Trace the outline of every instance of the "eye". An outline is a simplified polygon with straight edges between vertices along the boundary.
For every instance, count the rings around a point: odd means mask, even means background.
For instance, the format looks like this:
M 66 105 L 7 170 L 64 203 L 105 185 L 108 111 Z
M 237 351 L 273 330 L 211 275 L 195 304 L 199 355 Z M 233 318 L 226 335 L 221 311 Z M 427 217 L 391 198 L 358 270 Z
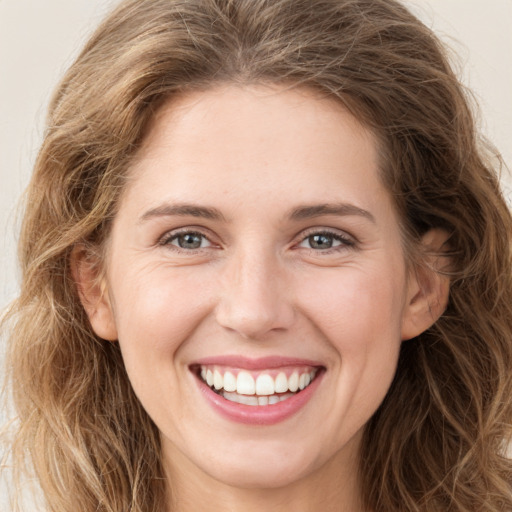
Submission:
M 188 250 L 195 250 L 210 247 L 212 244 L 202 233 L 190 231 L 170 234 L 161 241 L 161 245 L 170 245 L 175 246 L 181 249 Z
M 335 249 L 338 247 L 353 247 L 355 242 L 348 237 L 337 233 L 327 232 L 316 232 L 309 235 L 300 242 L 299 247 L 302 247 L 319 251 L 323 251 L 331 249 Z

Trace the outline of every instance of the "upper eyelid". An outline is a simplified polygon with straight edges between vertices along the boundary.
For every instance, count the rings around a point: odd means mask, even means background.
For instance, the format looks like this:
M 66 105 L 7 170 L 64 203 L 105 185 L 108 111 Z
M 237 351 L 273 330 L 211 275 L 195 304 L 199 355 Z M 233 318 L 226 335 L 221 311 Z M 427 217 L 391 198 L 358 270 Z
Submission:
M 214 244 L 213 237 L 204 231 L 210 231 L 203 228 L 191 226 L 190 227 L 186 226 L 186 227 L 172 229 L 167 231 L 157 238 L 157 244 L 161 245 L 173 239 L 182 234 L 191 233 L 200 235 L 207 239 L 210 243 Z
M 170 228 L 166 229 L 164 234 L 168 233 L 195 232 L 205 234 L 212 233 L 211 229 L 210 229 L 205 226 L 191 224 L 193 225 L 184 225 Z
M 351 239 L 347 237 L 341 236 L 335 236 L 328 233 L 321 233 L 318 235 L 324 236 L 329 235 L 332 239 L 332 243 L 330 247 L 324 248 L 319 248 L 309 247 L 304 244 L 310 243 L 310 238 L 316 236 L 315 234 L 310 235 L 303 238 L 299 240 L 299 242 L 295 244 L 294 248 L 300 249 L 300 248 L 316 252 L 322 252 L 326 253 L 332 251 L 338 251 L 344 249 L 353 248 L 357 246 L 356 242 Z
M 184 233 L 195 233 L 205 237 L 210 243 L 222 245 L 222 241 L 219 236 L 215 234 L 209 229 L 202 226 L 195 226 L 185 226 L 169 230 L 158 237 L 157 242 L 160 245 Z M 315 226 L 300 230 L 293 238 L 293 245 L 315 234 L 328 234 L 343 239 L 351 240 L 354 244 L 360 241 L 353 235 L 345 230 L 330 227 L 320 226 Z M 217 238 L 217 243 L 213 240 Z
M 318 226 L 305 229 L 298 233 L 295 238 L 301 241 L 310 236 L 317 234 L 327 234 L 344 239 L 347 239 L 357 243 L 359 239 L 353 235 L 345 230 L 340 229 L 336 228 L 322 227 Z

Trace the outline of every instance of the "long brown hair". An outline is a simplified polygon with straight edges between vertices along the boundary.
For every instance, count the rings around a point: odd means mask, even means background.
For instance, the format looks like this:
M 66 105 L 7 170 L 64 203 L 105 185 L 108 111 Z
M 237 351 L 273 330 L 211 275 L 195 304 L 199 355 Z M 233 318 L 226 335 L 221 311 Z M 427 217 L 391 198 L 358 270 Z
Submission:
M 60 84 L 50 105 L 46 132 L 28 191 L 19 250 L 23 279 L 20 295 L 3 323 L 9 326 L 10 347 L 7 366 L 19 422 L 12 455 L 17 466 L 28 457 L 51 511 L 73 512 L 163 511 L 167 499 L 158 432 L 134 395 L 124 369 L 118 346 L 95 337 L 82 307 L 69 269 L 70 253 L 79 243 L 100 256 L 130 164 L 139 147 L 150 119 L 163 101 L 181 92 L 222 84 L 284 83 L 314 89 L 341 101 L 380 141 L 382 175 L 401 215 L 405 246 L 413 256 L 416 241 L 429 228 L 440 227 L 449 232 L 451 290 L 448 308 L 438 322 L 424 334 L 403 344 L 397 373 L 388 395 L 367 426 L 361 456 L 362 492 L 367 508 L 376 512 L 494 512 L 512 510 L 512 463 L 504 454 L 512 423 L 512 305 L 511 216 L 501 194 L 493 160 L 477 136 L 468 98 L 450 67 L 445 50 L 431 32 L 395 0 L 129 0 L 122 3 L 97 30 Z

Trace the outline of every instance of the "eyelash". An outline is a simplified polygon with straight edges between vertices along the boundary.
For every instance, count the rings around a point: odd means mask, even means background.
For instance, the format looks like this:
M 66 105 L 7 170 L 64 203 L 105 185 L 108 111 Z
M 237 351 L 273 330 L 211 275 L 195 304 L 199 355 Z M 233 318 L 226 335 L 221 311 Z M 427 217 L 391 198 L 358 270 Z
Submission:
M 178 240 L 180 236 L 191 235 L 200 237 L 205 240 L 212 244 L 209 238 L 203 233 L 198 230 L 188 229 L 184 229 L 182 230 L 169 232 L 163 235 L 161 239 L 158 241 L 158 245 L 165 246 L 173 246 L 173 250 L 185 252 L 191 254 L 193 254 L 206 248 L 201 247 L 194 249 L 189 249 L 183 248 L 171 243 L 175 240 Z
M 301 244 L 314 237 L 325 237 L 334 242 L 339 242 L 339 245 L 335 245 L 324 249 L 316 249 L 312 247 L 304 247 L 305 249 L 318 254 L 328 254 L 352 248 L 356 246 L 356 241 L 351 237 L 336 231 L 311 229 L 309 232 L 303 233 L 300 241 L 293 247 L 301 247 Z M 209 244 L 213 245 L 210 239 L 205 234 L 198 230 L 188 229 L 184 229 L 179 231 L 174 231 L 164 234 L 158 242 L 159 246 L 172 246 L 172 250 L 189 254 L 194 254 L 210 247 L 186 248 L 180 247 L 171 242 L 178 240 L 180 236 L 191 235 L 201 237 L 201 239 L 208 241 Z
M 321 236 L 326 237 L 334 241 L 339 242 L 339 245 L 332 246 L 324 249 L 316 249 L 312 247 L 307 247 L 306 249 L 315 253 L 319 253 L 325 255 L 356 247 L 356 241 L 351 237 L 345 234 L 343 234 L 337 231 L 332 231 L 324 229 L 322 230 L 317 230 L 313 229 L 305 234 L 299 243 L 299 247 L 303 243 L 312 238 Z

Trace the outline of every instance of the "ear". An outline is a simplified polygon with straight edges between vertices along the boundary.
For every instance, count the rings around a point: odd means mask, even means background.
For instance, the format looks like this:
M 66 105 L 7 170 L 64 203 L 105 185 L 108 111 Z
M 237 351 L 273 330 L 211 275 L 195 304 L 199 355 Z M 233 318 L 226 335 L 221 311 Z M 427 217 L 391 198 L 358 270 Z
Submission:
M 402 319 L 402 340 L 407 340 L 416 337 L 435 323 L 445 310 L 448 303 L 450 280 L 446 273 L 450 266 L 446 245 L 449 235 L 445 230 L 435 228 L 430 230 L 423 236 L 420 244 L 423 257 L 425 263 L 412 271 L 409 277 L 407 300 Z
M 107 288 L 106 280 L 101 269 L 101 264 L 97 255 L 91 255 L 89 251 L 83 246 L 77 246 L 73 249 L 70 260 L 72 276 L 77 287 L 78 294 L 81 302 L 87 314 L 92 327 L 94 331 L 100 338 L 111 341 L 116 341 L 118 337 L 113 311 Z

